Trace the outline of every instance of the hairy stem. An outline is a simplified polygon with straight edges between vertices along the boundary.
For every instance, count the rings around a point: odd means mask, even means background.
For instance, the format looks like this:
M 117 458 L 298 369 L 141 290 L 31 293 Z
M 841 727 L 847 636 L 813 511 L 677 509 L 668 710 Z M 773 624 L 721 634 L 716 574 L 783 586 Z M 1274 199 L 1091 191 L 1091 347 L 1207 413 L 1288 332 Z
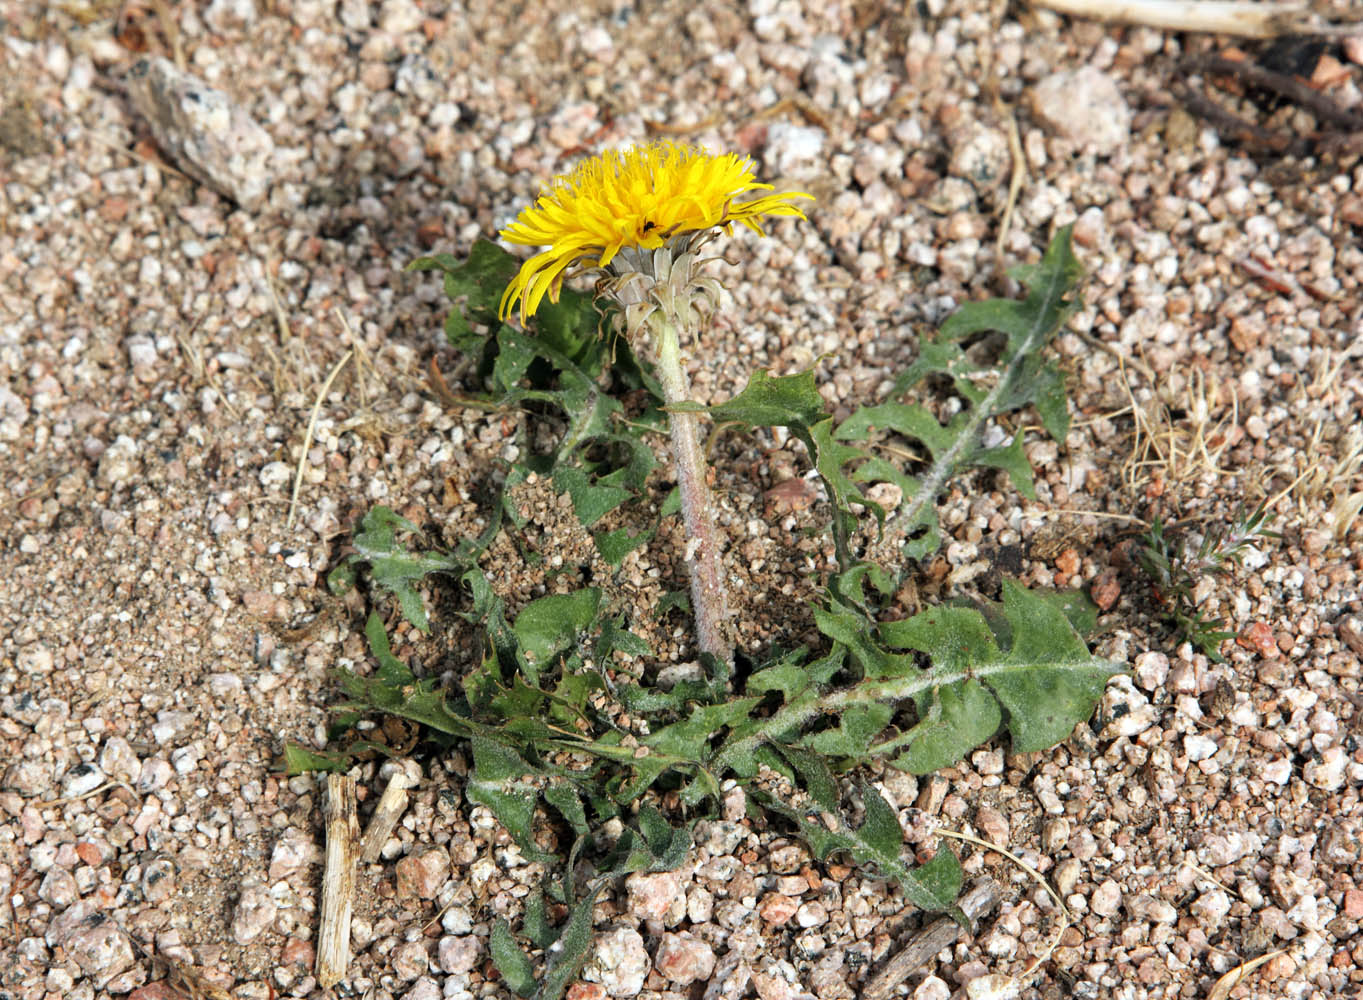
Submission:
M 689 572 L 691 597 L 699 649 L 726 664 L 732 664 L 733 650 L 727 636 L 726 621 L 729 615 L 728 593 L 721 557 L 720 537 L 714 521 L 712 500 L 707 480 L 707 467 L 700 442 L 698 414 L 669 409 L 670 438 L 675 462 L 686 541 L 684 558 Z M 681 362 L 678 330 L 670 318 L 664 318 L 661 310 L 654 313 L 649 324 L 653 331 L 657 374 L 667 406 L 690 402 L 690 386 Z

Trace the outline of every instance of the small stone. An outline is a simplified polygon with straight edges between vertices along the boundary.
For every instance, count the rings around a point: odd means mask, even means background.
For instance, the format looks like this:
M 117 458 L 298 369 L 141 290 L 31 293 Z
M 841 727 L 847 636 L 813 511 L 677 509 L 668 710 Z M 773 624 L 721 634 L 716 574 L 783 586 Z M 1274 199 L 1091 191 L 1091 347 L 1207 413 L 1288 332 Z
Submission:
M 133 965 L 134 957 L 131 941 L 119 925 L 95 909 L 95 901 L 86 899 L 70 906 L 55 918 L 49 926 L 46 937 L 50 947 L 62 947 L 68 956 L 92 982 L 96 989 L 100 989 Z
M 1049 820 L 1043 825 L 1042 834 L 1042 847 L 1044 852 L 1050 855 L 1055 855 L 1065 848 L 1070 838 L 1070 825 L 1064 817 Z
M 651 965 L 642 936 L 631 927 L 622 926 L 598 935 L 593 956 L 586 968 L 584 978 L 600 983 L 612 997 L 634 997 L 640 992 Z
M 1104 570 L 1095 578 L 1090 586 L 1090 595 L 1094 602 L 1101 611 L 1109 611 L 1117 602 L 1121 593 L 1121 589 L 1116 572 L 1112 570 Z
M 455 905 L 448 908 L 441 918 L 441 927 L 447 934 L 457 936 L 471 934 L 473 924 L 471 913 L 467 907 Z
M 1271 760 L 1259 769 L 1259 774 L 1266 781 L 1272 782 L 1276 785 L 1285 785 L 1292 780 L 1292 762 L 1285 757 L 1279 757 L 1275 760 Z
M 184 1000 L 184 995 L 167 980 L 158 980 L 133 990 L 128 996 L 128 1000 Z
M 715 956 L 711 946 L 689 932 L 663 934 L 654 963 L 655 969 L 666 978 L 681 985 L 687 985 L 698 980 L 707 980 L 715 968 Z
M 1263 840 L 1257 833 L 1246 831 L 1237 831 L 1227 834 L 1211 834 L 1205 837 L 1197 853 L 1204 863 L 1214 868 L 1222 867 L 1235 862 L 1249 854 L 1256 853 L 1262 848 Z
M 1303 768 L 1302 775 L 1307 784 L 1326 791 L 1337 791 L 1343 787 L 1346 777 L 1346 769 L 1349 759 L 1343 748 L 1337 745 L 1328 747 L 1320 753 L 1320 760 L 1310 760 Z
M 950 789 L 949 783 L 938 775 L 928 777 L 921 783 L 919 796 L 916 805 L 918 809 L 929 815 L 935 815 L 940 809 Z
M 1289 979 L 1297 973 L 1297 961 L 1289 952 L 1284 951 L 1268 961 L 1264 966 L 1263 977 L 1266 982 L 1271 982 L 1282 979 Z
M 819 497 L 818 488 L 808 481 L 798 476 L 779 482 L 764 492 L 767 510 L 772 515 L 782 515 L 802 511 L 813 505 Z
M 212 0 L 202 15 L 204 21 L 215 33 L 222 34 L 238 31 L 255 23 L 257 19 L 257 14 L 255 0 Z
M 1210 931 L 1220 927 L 1222 922 L 1230 910 L 1231 904 L 1228 894 L 1219 889 L 1214 889 L 1203 894 L 1191 904 L 1190 911 Z
M 1363 889 L 1354 888 L 1345 891 L 1344 895 L 1342 915 L 1352 920 L 1363 918 Z
M 682 663 L 670 664 L 659 670 L 656 680 L 656 685 L 663 690 L 670 690 L 679 683 L 690 681 L 702 681 L 705 677 L 704 669 L 698 661 L 689 661 Z
M 1334 824 L 1324 832 L 1321 841 L 1321 856 L 1326 863 L 1341 866 L 1357 864 L 1363 856 L 1363 826 L 1358 819 L 1346 818 Z
M 262 619 L 281 619 L 287 614 L 287 607 L 278 597 L 269 591 L 261 590 L 246 590 L 241 595 L 242 604 L 247 613 L 254 617 Z
M 171 711 L 157 712 L 157 721 L 152 727 L 152 737 L 160 745 L 165 745 L 185 733 L 195 722 L 194 714 L 184 711 Z
M 409 855 L 396 862 L 396 891 L 398 898 L 430 900 L 434 898 L 451 873 L 450 857 L 444 848 L 432 848 L 415 855 Z
M 141 880 L 143 894 L 149 902 L 160 903 L 170 898 L 176 890 L 176 869 L 174 864 L 169 858 L 155 858 L 144 867 Z
M 109 855 L 110 851 L 109 845 L 102 842 L 82 841 L 76 844 L 74 850 L 81 862 L 92 867 L 97 867 L 102 864 Z
M 1249 627 L 1236 638 L 1237 644 L 1245 648 L 1256 652 L 1266 659 L 1276 658 L 1279 654 L 1278 645 L 1271 626 L 1267 622 L 1253 622 Z
M 1104 695 L 1105 715 L 1109 720 L 1103 731 L 1103 739 L 1137 736 L 1153 726 L 1159 718 L 1159 712 L 1140 691 L 1136 690 L 1129 676 L 1122 675 L 1115 678 L 1108 686 Z
M 798 902 L 790 897 L 777 893 L 769 893 L 762 900 L 758 908 L 759 916 L 766 922 L 774 926 L 781 926 L 788 922 L 796 913 L 799 907 Z
M 289 827 L 283 833 L 273 850 L 268 871 L 269 880 L 273 883 L 288 878 L 308 865 L 319 862 L 320 853 L 316 845 L 308 834 L 296 827 Z
M 424 945 L 419 941 L 410 941 L 399 945 L 391 954 L 391 962 L 394 973 L 403 980 L 413 980 L 422 975 L 428 970 L 429 960 Z
M 1076 575 L 1081 567 L 1080 557 L 1077 550 L 1071 547 L 1064 550 L 1056 557 L 1055 564 L 1057 569 L 1069 576 Z
M 1350 617 L 1343 620 L 1338 627 L 1338 634 L 1347 647 L 1356 655 L 1363 657 L 1363 619 L 1356 617 Z
M 966 997 L 970 1000 L 1015 1000 L 1019 995 L 1018 983 L 1011 977 L 1000 974 L 986 974 L 970 981 L 966 986 Z
M 295 965 L 307 968 L 312 968 L 315 962 L 315 947 L 311 941 L 296 937 L 290 937 L 284 944 L 280 957 L 280 963 L 285 966 Z
M 867 498 L 881 507 L 884 511 L 891 512 L 897 510 L 902 503 L 904 498 L 903 489 L 896 484 L 887 482 L 873 484 L 866 492 Z
M 828 921 L 827 909 L 820 903 L 816 901 L 803 904 L 797 909 L 795 917 L 797 924 L 803 928 L 808 928 L 820 926 Z
M 128 740 L 116 735 L 106 738 L 98 759 L 99 766 L 105 774 L 114 779 L 135 783 L 140 775 L 142 764 Z
M 1103 209 L 1097 206 L 1092 206 L 1081 213 L 1074 224 L 1073 235 L 1076 244 L 1087 249 L 1094 249 L 1100 247 L 1106 239 L 1106 225 Z
M 115 486 L 130 481 L 139 474 L 138 444 L 128 435 L 119 435 L 113 444 L 105 449 L 99 461 L 97 474 L 100 480 L 108 485 Z
M 208 86 L 203 80 L 185 72 L 163 56 L 140 59 L 127 73 L 126 86 L 131 103 L 146 119 L 159 145 L 192 177 L 249 210 L 261 203 L 273 181 L 270 165 L 275 151 L 270 135 L 224 93 Z
M 762 154 L 764 163 L 773 174 L 785 175 L 809 170 L 819 165 L 823 157 L 826 134 L 824 130 L 816 127 L 800 126 L 784 122 L 775 122 L 768 129 L 766 146 Z
M 599 984 L 579 980 L 570 985 L 565 995 L 565 1000 L 604 1000 L 608 994 L 604 987 Z
M 33 728 L 38 722 L 44 715 L 40 704 L 33 696 L 31 692 L 24 691 L 17 695 L 8 695 L 0 700 L 0 712 L 24 726 Z
M 934 975 L 929 975 L 919 984 L 912 995 L 913 1000 L 948 1000 L 951 991 L 946 982 Z
M 983 938 L 983 945 L 986 953 L 994 958 L 1010 957 L 1016 955 L 1019 947 L 1019 938 L 1005 932 L 998 926 L 994 926 Z
M 999 130 L 991 128 L 977 121 L 971 121 L 951 136 L 952 147 L 948 170 L 950 174 L 966 179 L 980 192 L 991 190 L 1003 182 L 1011 171 L 1011 157 L 1007 137 Z
M 1299 929 L 1281 909 L 1275 906 L 1268 906 L 1260 910 L 1258 915 L 1261 928 L 1276 937 L 1286 940 L 1291 940 L 1297 937 L 1300 932 Z
M 759 1000 L 793 1000 L 800 995 L 800 991 L 796 988 L 776 969 L 769 973 L 751 973 L 751 979 Z
M 1081 863 L 1076 858 L 1070 858 L 1061 862 L 1055 869 L 1054 878 L 1055 887 L 1062 897 L 1066 897 L 1072 894 L 1078 882 L 1082 869 Z
M 1134 662 L 1134 669 L 1136 681 L 1143 690 L 1150 691 L 1155 691 L 1163 686 L 1168 677 L 1170 665 L 1169 657 L 1162 652 L 1154 651 L 1148 651 L 1137 656 Z
M 946 177 L 937 182 L 923 199 L 924 205 L 937 214 L 950 216 L 957 213 L 974 211 L 978 195 L 975 189 L 969 182 L 957 177 Z M 938 256 L 937 252 L 930 251 L 933 264 L 937 262 Z
M 397 35 L 413 32 L 421 26 L 423 17 L 421 10 L 413 0 L 384 0 L 379 14 L 378 23 L 382 31 Z
M 153 792 L 165 786 L 174 775 L 174 771 L 169 762 L 161 758 L 150 758 L 144 762 L 136 784 L 137 791 L 144 793 Z
M 79 890 L 75 879 L 70 872 L 61 867 L 53 866 L 46 874 L 39 886 L 38 892 L 39 898 L 60 909 L 68 906 L 79 897 Z
M 709 922 L 713 916 L 714 895 L 702 886 L 696 885 L 687 893 L 686 911 L 687 917 L 694 925 L 701 925 Z
M 99 767 L 90 763 L 81 763 L 72 768 L 63 779 L 61 786 L 61 794 L 63 798 L 74 799 L 80 798 L 93 791 L 105 782 L 105 776 Z
M 1189 761 L 1194 762 L 1205 760 L 1215 755 L 1218 749 L 1217 743 L 1213 739 L 1199 733 L 1185 735 L 1183 742 L 1185 753 L 1188 757 Z
M 1010 831 L 1009 824 L 997 810 L 987 805 L 982 805 L 977 808 L 976 815 L 976 825 L 980 830 L 986 840 L 997 846 L 1006 846 L 1010 838 Z
M 1352 62 L 1359 65 L 1363 65 L 1363 33 L 1355 33 L 1344 38 L 1342 43 L 1345 56 Z
M 1089 905 L 1092 911 L 1100 916 L 1107 917 L 1115 915 L 1121 907 L 1122 893 L 1121 887 L 1114 881 L 1109 879 L 1105 881 L 1094 890 L 1091 896 Z
M 412 986 L 403 996 L 403 1000 L 440 1000 L 444 996 L 440 984 L 434 979 L 429 976 L 421 976 L 414 982 Z
M 476 965 L 481 946 L 478 938 L 471 935 L 457 936 L 448 935 L 441 938 L 437 947 L 437 962 L 442 971 L 449 974 L 468 974 Z
M 775 888 L 777 892 L 794 898 L 802 895 L 809 890 L 809 882 L 805 875 L 784 875 L 777 878 Z
M 1269 887 L 1274 900 L 1288 910 L 1310 892 L 1310 884 L 1298 874 L 1283 868 L 1276 868 L 1269 874 Z
M 129 340 L 127 346 L 129 361 L 133 368 L 147 368 L 154 365 L 158 356 L 154 342 L 147 338 L 141 337 L 136 337 Z
M 1128 140 L 1131 122 L 1131 112 L 1115 80 L 1107 74 L 1089 65 L 1074 71 L 1062 71 L 1051 74 L 1033 88 L 1032 107 L 1038 118 L 1058 134 L 1103 155 L 1113 154 Z
M 1177 912 L 1171 904 L 1156 897 L 1143 894 L 1131 898 L 1128 902 L 1128 910 L 1135 919 L 1160 924 L 1172 924 L 1177 918 Z
M 630 875 L 626 881 L 627 901 L 627 910 L 631 915 L 643 920 L 663 920 L 682 892 L 680 872 L 660 872 L 651 874 L 637 873 Z
M 270 926 L 274 920 L 277 912 L 276 904 L 264 887 L 257 885 L 247 885 L 243 890 L 235 910 L 232 925 L 233 939 L 239 944 L 244 945 L 254 940 Z
M 12 765 L 5 771 L 3 786 L 22 796 L 42 796 L 50 790 L 52 783 L 52 766 L 37 760 L 23 760 Z

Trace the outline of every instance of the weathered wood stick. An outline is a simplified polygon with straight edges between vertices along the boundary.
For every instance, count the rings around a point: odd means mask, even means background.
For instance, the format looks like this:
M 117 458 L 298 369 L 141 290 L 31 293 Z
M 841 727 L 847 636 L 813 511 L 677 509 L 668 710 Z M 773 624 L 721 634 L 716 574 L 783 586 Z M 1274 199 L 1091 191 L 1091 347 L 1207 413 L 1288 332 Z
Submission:
M 1135 24 L 1175 31 L 1205 32 L 1257 38 L 1272 38 L 1287 34 L 1313 34 L 1340 35 L 1357 31 L 1357 25 L 1331 25 L 1314 13 L 1307 3 L 1277 3 L 1252 0 L 1094 0 L 1033 0 L 1036 5 L 1069 15 L 1109 22 Z
M 379 859 L 380 852 L 406 808 L 408 800 L 406 789 L 410 787 L 410 779 L 401 771 L 395 771 L 390 778 L 363 835 L 360 848 L 360 862 L 370 865 Z
M 328 990 L 343 978 L 350 962 L 350 935 L 355 882 L 355 862 L 359 836 L 355 781 L 346 775 L 327 775 L 324 811 L 326 834 L 326 849 L 317 950 L 316 975 L 319 985 Z
M 901 950 L 889 960 L 881 971 L 869 982 L 860 995 L 862 1000 L 885 1000 L 894 988 L 943 949 L 953 944 L 964 931 L 951 917 L 941 917 L 922 930 Z M 995 880 L 986 876 L 977 880 L 959 901 L 958 905 L 973 924 L 997 905 L 1001 895 L 1001 888 Z

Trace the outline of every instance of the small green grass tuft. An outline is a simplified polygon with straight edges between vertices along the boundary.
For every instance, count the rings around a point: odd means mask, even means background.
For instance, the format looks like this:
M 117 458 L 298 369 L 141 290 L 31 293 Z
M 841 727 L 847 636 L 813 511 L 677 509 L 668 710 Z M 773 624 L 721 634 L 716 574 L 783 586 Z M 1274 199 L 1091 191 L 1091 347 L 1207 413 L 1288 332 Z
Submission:
M 1180 641 L 1187 641 L 1214 662 L 1225 662 L 1219 648 L 1225 641 L 1234 638 L 1234 633 L 1225 631 L 1221 619 L 1207 617 L 1194 595 L 1199 578 L 1209 575 L 1228 577 L 1242 564 L 1245 551 L 1257 538 L 1280 538 L 1279 533 L 1267 529 L 1273 518 L 1263 503 L 1246 515 L 1242 507 L 1229 526 L 1216 526 L 1203 535 L 1195 548 L 1190 548 L 1185 535 L 1171 536 L 1158 516 L 1138 540 L 1137 561 L 1150 580 L 1156 598 Z

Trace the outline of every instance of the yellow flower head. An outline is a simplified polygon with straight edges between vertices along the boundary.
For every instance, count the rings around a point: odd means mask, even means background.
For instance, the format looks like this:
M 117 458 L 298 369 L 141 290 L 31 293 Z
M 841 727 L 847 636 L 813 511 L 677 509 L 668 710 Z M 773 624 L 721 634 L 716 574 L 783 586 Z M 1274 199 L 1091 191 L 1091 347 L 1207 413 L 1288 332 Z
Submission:
M 796 191 L 735 203 L 734 198 L 752 191 L 773 190 L 772 185 L 756 183 L 751 159 L 734 154 L 712 155 L 692 147 L 661 142 L 623 152 L 610 151 L 581 163 L 570 173 L 556 178 L 535 202 L 499 235 L 509 243 L 549 247 L 525 262 L 503 296 L 500 311 L 504 319 L 519 301 L 523 316 L 533 315 L 546 294 L 556 302 L 566 269 L 586 258 L 596 258 L 593 266 L 606 269 L 622 249 L 657 250 L 677 235 L 723 228 L 729 233 L 736 221 L 761 235 L 760 216 L 805 216 L 789 199 L 813 197 Z

